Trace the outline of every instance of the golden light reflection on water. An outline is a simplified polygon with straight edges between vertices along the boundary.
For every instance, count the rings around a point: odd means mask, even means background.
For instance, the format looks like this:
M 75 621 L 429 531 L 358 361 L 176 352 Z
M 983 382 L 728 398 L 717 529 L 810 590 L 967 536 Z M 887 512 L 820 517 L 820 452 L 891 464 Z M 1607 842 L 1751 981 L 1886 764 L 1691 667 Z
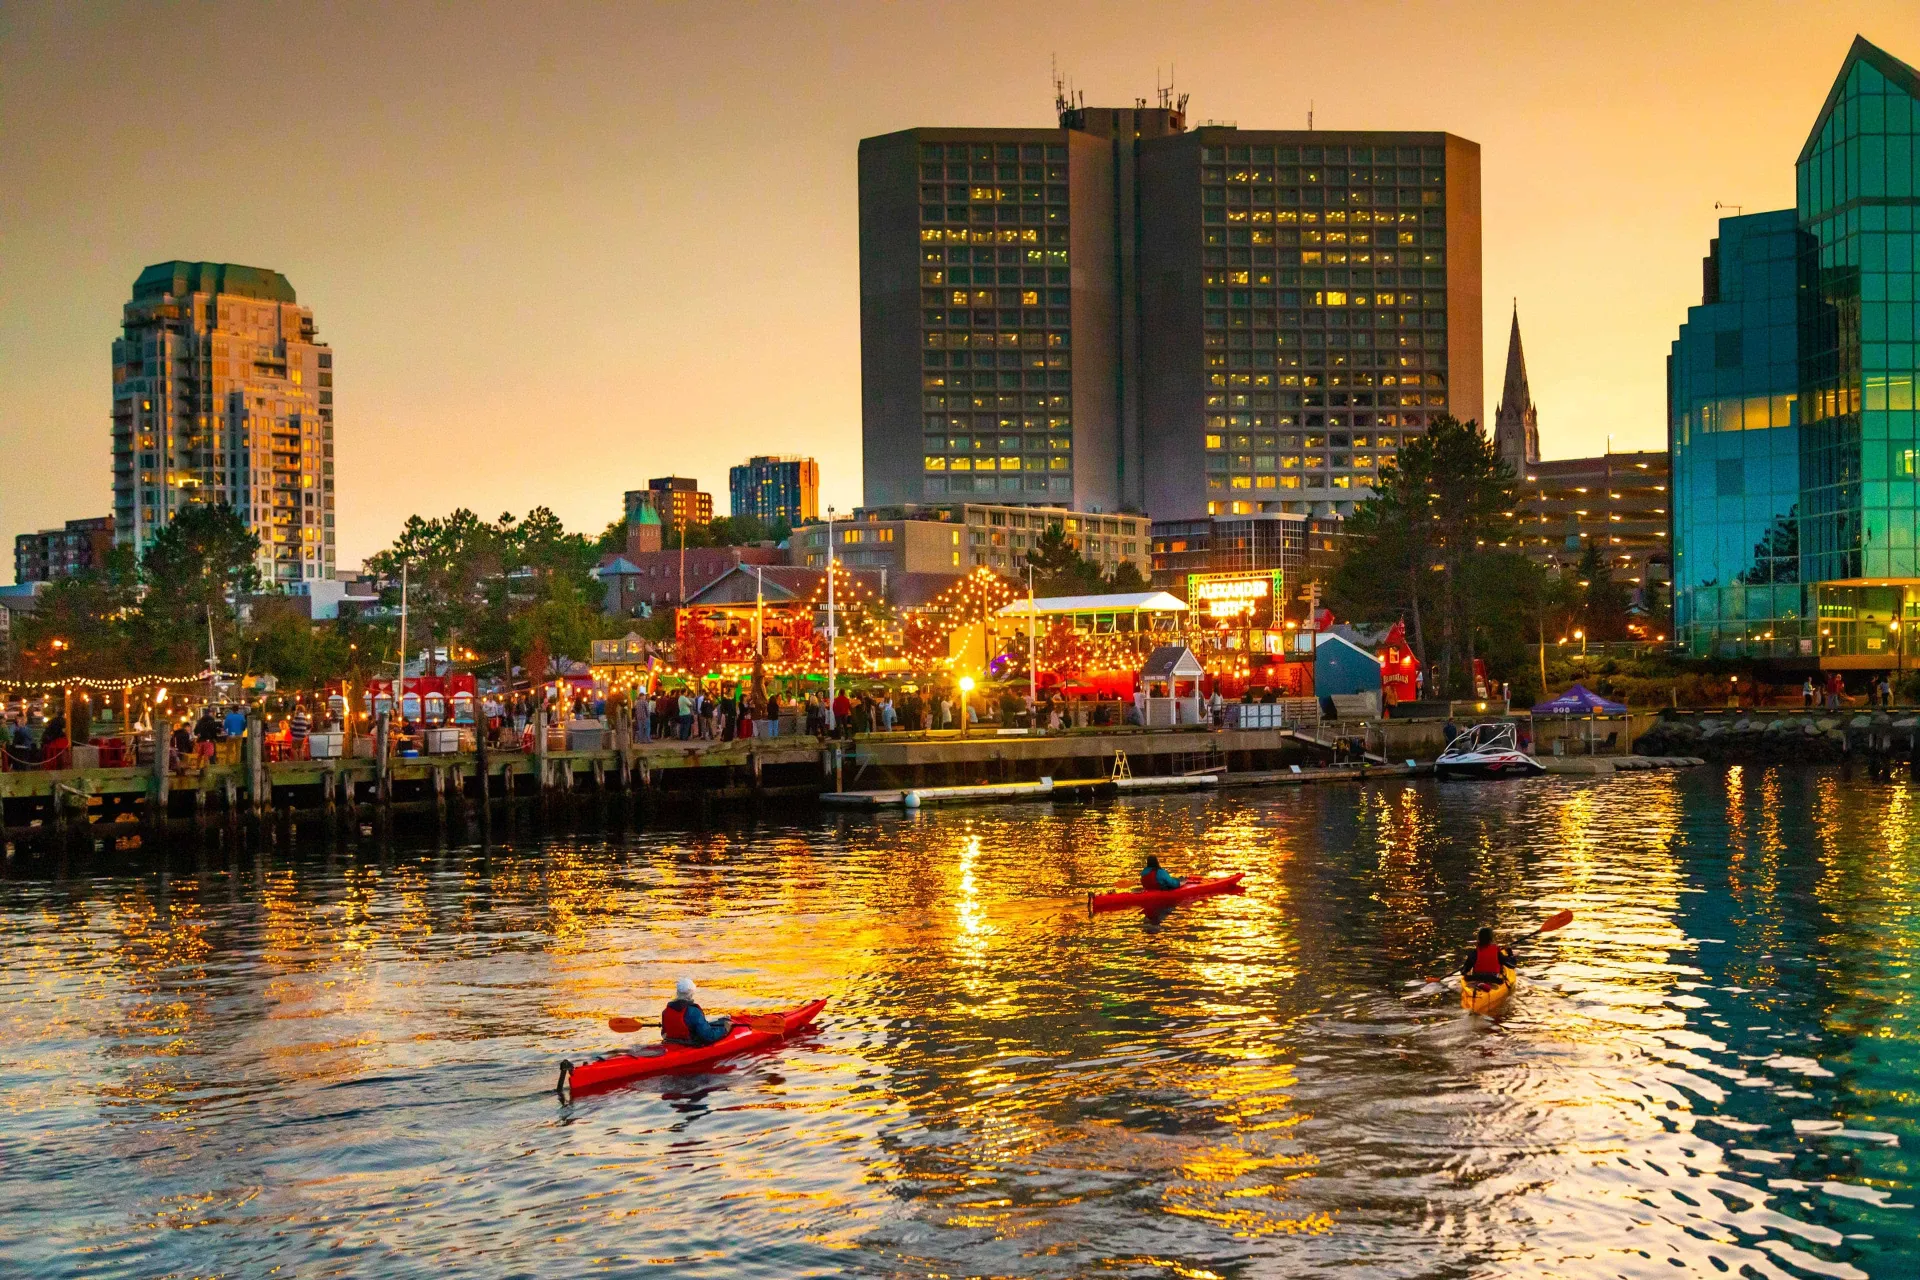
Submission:
M 1846 1186 L 1874 1159 L 1872 1187 L 1913 1199 L 1896 1147 L 1822 1148 L 1783 1115 L 1914 1135 L 1914 1019 L 1898 982 L 1917 957 L 1912 793 L 1775 768 L 1473 788 L 1400 783 L 1230 796 L 553 842 L 539 847 L 270 863 L 225 874 L 103 881 L 83 907 L 46 888 L 0 881 L 16 1044 L 0 1048 L 0 1113 L 44 1128 L 52 1161 L 73 1143 L 69 1184 L 35 1202 L 49 1248 L 144 1230 L 156 1270 L 187 1270 L 185 1235 L 225 1240 L 296 1271 L 345 1237 L 374 1242 L 399 1275 L 423 1275 L 445 1240 L 472 1240 L 505 1269 L 567 1275 L 582 1241 L 610 1232 L 685 1274 L 806 1270 L 1067 1276 L 1148 1267 L 1161 1274 L 1593 1274 L 1860 1266 L 1862 1249 L 1829 1221 L 1893 1250 L 1912 1222 L 1860 1201 L 1767 1185 Z M 818 1034 L 714 1076 L 648 1082 L 561 1108 L 544 1092 L 557 1059 L 612 1047 L 608 1013 L 653 1018 L 681 972 L 697 977 L 709 1008 L 782 1007 L 819 994 L 833 998 Z M 1527 983 L 1500 1024 L 1464 1022 L 1448 998 L 1402 998 L 1483 919 L 1517 937 L 1563 906 L 1576 925 L 1524 947 Z M 1085 914 L 1084 893 L 1133 876 L 1147 851 L 1183 875 L 1248 871 L 1248 894 L 1191 904 L 1164 917 Z M 147 1182 L 122 1211 L 83 1170 L 100 1120 L 39 1083 L 55 1071 L 80 1077 Z M 239 1178 L 221 1163 L 234 1150 L 253 1152 Z

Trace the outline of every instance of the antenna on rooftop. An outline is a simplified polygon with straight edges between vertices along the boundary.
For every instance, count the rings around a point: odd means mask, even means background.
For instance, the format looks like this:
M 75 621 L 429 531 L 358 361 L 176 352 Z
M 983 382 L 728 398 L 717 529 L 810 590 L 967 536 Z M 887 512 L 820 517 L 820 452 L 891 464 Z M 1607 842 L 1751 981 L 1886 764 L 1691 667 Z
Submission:
M 1743 216 L 1744 209 L 1743 205 L 1715 201 L 1714 207 L 1717 211 L 1729 207 L 1735 209 L 1735 217 Z
M 1314 101 L 1310 99 L 1307 123 L 1308 131 L 1312 131 L 1314 127 Z

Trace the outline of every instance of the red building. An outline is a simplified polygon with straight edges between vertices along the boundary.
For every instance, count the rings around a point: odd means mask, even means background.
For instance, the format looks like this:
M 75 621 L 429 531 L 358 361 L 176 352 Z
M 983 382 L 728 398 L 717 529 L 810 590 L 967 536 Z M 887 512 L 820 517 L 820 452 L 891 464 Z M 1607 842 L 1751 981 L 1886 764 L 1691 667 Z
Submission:
M 619 616 L 633 616 L 639 606 L 676 608 L 739 565 L 786 566 L 786 554 L 770 543 L 757 546 L 634 551 L 606 558 L 595 572 L 606 589 L 602 611 Z

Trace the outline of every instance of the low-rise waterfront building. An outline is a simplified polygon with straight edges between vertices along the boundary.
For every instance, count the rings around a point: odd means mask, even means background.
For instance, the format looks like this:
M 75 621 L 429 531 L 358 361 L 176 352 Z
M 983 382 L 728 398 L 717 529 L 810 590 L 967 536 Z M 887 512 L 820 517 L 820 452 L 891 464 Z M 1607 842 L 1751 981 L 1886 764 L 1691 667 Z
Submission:
M 1314 602 L 1314 586 L 1328 581 L 1344 549 L 1344 522 L 1338 517 L 1269 512 L 1235 516 L 1223 515 L 1191 520 L 1155 521 L 1151 527 L 1152 585 L 1187 600 L 1190 578 L 1195 575 L 1280 573 L 1286 595 L 1277 599 L 1280 617 L 1306 618 Z
M 886 568 L 895 573 L 960 573 L 983 567 L 1012 578 L 1024 573 L 1027 553 L 1036 548 L 1048 528 L 1058 526 L 1069 545 L 1108 576 L 1129 563 L 1145 577 L 1151 570 L 1147 517 L 1133 514 L 1098 515 L 1057 507 L 959 503 L 862 507 L 847 519 L 833 521 L 834 555 L 853 567 Z M 793 563 L 813 568 L 825 565 L 828 524 L 820 523 L 795 530 L 791 543 Z

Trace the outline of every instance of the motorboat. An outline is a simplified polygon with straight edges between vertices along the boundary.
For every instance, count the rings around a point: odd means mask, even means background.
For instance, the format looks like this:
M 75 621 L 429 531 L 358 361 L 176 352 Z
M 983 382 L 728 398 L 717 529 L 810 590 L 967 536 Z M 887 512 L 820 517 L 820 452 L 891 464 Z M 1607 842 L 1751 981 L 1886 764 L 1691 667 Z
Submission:
M 1435 761 L 1436 775 L 1441 778 L 1486 780 L 1543 775 L 1546 771 L 1539 762 L 1518 749 L 1515 726 L 1510 721 L 1476 725 L 1455 737 Z

